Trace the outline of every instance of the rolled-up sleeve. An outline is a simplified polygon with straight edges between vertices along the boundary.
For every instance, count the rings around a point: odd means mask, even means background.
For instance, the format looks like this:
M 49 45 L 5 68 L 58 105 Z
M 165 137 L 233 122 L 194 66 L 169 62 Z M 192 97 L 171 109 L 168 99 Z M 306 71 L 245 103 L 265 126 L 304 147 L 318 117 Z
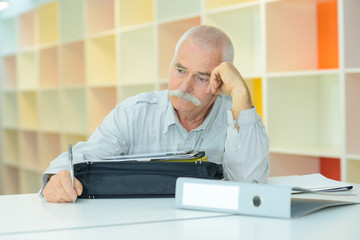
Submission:
M 236 124 L 233 118 L 231 111 L 227 111 L 228 128 L 225 143 L 225 150 L 223 162 L 225 174 L 228 179 L 233 181 L 252 182 L 265 183 L 268 177 L 270 170 L 269 159 L 268 161 L 269 153 L 269 140 L 263 123 L 260 117 L 257 113 L 255 107 L 251 109 L 242 111 L 240 114 L 237 122 L 239 127 L 239 132 L 234 125 Z

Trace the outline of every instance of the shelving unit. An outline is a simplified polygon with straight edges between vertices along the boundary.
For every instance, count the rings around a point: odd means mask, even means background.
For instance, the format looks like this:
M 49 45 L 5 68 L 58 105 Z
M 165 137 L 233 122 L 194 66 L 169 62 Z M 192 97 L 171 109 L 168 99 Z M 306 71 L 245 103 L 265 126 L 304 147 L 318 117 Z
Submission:
M 181 1 L 169 0 L 49 0 L 31 5 L 22 12 L 0 16 L 1 112 L 1 158 L 3 190 L 5 194 L 36 192 L 40 186 L 40 175 L 54 158 L 67 149 L 67 144 L 86 140 L 117 103 L 140 92 L 167 89 L 169 67 L 177 40 L 188 28 L 201 24 L 209 24 L 220 28 L 228 34 L 233 41 L 235 49 L 234 63 L 245 79 L 250 90 L 253 102 L 263 119 L 270 137 L 271 176 L 319 172 L 331 178 L 360 183 L 360 131 L 358 127 L 360 120 L 359 96 L 360 88 L 360 29 L 353 24 L 360 21 L 360 1 L 356 0 L 185 0 Z

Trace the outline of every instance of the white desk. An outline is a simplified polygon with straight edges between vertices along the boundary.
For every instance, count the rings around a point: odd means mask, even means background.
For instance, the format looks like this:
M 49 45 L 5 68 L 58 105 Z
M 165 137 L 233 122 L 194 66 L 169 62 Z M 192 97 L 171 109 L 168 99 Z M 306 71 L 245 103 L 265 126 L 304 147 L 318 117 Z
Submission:
M 56 204 L 48 203 L 36 194 L 0 196 L 0 240 L 21 239 L 134 239 L 234 239 L 275 239 L 279 240 L 286 239 L 316 240 L 323 239 L 329 240 L 333 239 L 360 240 L 360 204 L 324 209 L 306 216 L 289 220 L 283 219 L 263 218 L 198 211 L 194 211 L 175 209 L 175 199 L 100 199 L 90 200 L 80 199 L 76 204 Z

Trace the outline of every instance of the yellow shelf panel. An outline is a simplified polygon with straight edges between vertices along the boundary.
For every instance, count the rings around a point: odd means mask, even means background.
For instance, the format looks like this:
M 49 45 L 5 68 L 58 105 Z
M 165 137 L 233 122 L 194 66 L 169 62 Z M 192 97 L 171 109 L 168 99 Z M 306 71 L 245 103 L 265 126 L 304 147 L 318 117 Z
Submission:
M 140 24 L 153 21 L 154 17 L 153 16 L 153 0 L 139 0 L 135 1 L 131 0 L 120 0 L 119 9 L 120 27 Z
M 347 173 L 347 177 L 346 181 L 356 183 L 360 183 L 360 160 L 354 159 L 347 159 L 347 167 L 346 171 Z
M 114 34 L 109 36 L 94 38 L 89 40 L 87 46 L 87 63 L 88 63 L 86 67 L 87 71 L 87 79 L 89 84 L 113 83 L 117 81 L 116 58 L 116 49 L 115 38 Z
M 19 54 L 17 57 L 17 67 L 18 85 L 20 89 L 34 89 L 38 87 L 38 82 L 36 76 L 36 72 L 35 56 L 35 52 L 33 51 L 29 51 Z
M 120 92 L 118 93 L 119 97 L 119 101 L 122 101 L 129 97 L 131 97 L 143 92 L 149 92 L 155 90 L 155 86 L 151 84 L 150 85 L 132 86 L 123 86 L 117 90 Z
M 20 163 L 24 166 L 36 168 L 38 167 L 40 170 L 40 164 L 38 154 L 38 133 L 35 131 L 21 131 L 19 137 L 20 158 Z
M 3 93 L 2 98 L 2 122 L 5 126 L 9 127 L 10 126 L 14 127 L 18 127 L 19 120 L 18 109 L 18 101 L 17 94 L 15 93 Z
M 2 132 L 2 149 L 3 153 L 2 157 L 4 162 L 17 163 L 19 162 L 19 148 L 18 131 L 16 130 L 12 130 L 4 129 Z
M 55 133 L 41 133 L 39 136 L 39 161 L 41 170 L 44 171 L 49 167 L 50 162 L 56 158 L 61 153 L 60 150 L 60 135 Z
M 58 39 L 59 32 L 58 27 L 58 6 L 57 2 L 53 2 L 42 6 L 38 9 L 38 15 L 39 37 L 39 43 L 42 44 L 56 42 Z
M 45 131 L 60 131 L 60 113 L 59 109 L 60 107 L 59 92 L 56 90 L 52 90 L 48 91 L 41 91 L 39 94 L 39 105 L 38 110 L 39 114 L 38 119 L 39 117 L 39 129 Z
M 20 126 L 24 128 L 35 129 L 37 128 L 38 124 L 38 114 L 37 101 L 37 97 L 38 97 L 36 92 L 21 92 L 19 95 L 19 112 Z
M 170 19 L 175 17 L 179 17 L 191 15 L 196 14 L 200 14 L 201 10 L 201 0 L 187 0 L 177 1 L 161 0 L 157 0 L 157 17 L 159 20 Z
M 262 79 L 260 78 L 256 78 L 254 79 L 245 79 L 245 81 L 249 89 L 253 105 L 255 106 L 260 117 L 263 117 L 262 95 Z
M 38 193 L 41 187 L 41 175 L 43 175 L 39 172 L 41 171 L 37 172 L 22 169 L 20 172 L 20 190 L 22 194 L 33 193 Z
M 156 67 L 154 45 L 154 28 L 150 27 L 148 28 L 140 29 L 133 31 L 121 33 L 120 38 L 120 68 L 119 72 L 120 78 L 120 83 L 141 83 L 145 81 L 149 83 L 154 83 L 156 78 Z
M 3 174 L 0 175 L 2 175 L 4 190 L 4 194 L 19 194 L 20 192 L 20 173 L 18 168 L 10 166 L 6 166 L 6 164 L 3 168 Z
M 220 0 L 222 1 L 216 0 L 204 0 L 204 5 L 205 9 L 213 9 L 228 6 L 241 3 L 250 2 L 258 2 L 258 0 Z
M 67 152 L 68 150 L 68 144 L 72 144 L 72 146 L 75 146 L 78 142 L 82 142 L 87 141 L 87 137 L 88 138 L 86 135 L 68 134 L 66 134 L 61 136 L 61 147 L 60 145 L 61 152 Z

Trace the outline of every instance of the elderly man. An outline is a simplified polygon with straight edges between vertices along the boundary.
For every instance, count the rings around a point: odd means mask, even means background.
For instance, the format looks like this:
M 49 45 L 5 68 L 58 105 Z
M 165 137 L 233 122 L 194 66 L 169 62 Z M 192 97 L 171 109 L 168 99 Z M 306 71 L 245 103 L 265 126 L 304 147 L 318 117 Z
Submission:
M 176 47 L 170 67 L 170 78 L 168 90 L 143 93 L 127 99 L 116 106 L 95 131 L 87 142 L 80 142 L 73 149 L 75 161 L 83 161 L 89 159 L 100 159 L 106 156 L 125 154 L 133 154 L 178 151 L 189 149 L 205 151 L 210 161 L 223 164 L 224 174 L 228 179 L 235 181 L 258 182 L 265 182 L 269 173 L 268 149 L 269 141 L 262 121 L 252 104 L 249 91 L 244 80 L 232 63 L 234 55 L 233 47 L 231 41 L 225 33 L 214 27 L 201 25 L 188 30 L 180 39 Z M 82 192 L 82 184 L 75 178 L 75 188 L 72 187 L 68 166 L 67 153 L 63 153 L 52 162 L 42 178 L 42 193 L 49 202 L 67 202 L 75 200 Z

